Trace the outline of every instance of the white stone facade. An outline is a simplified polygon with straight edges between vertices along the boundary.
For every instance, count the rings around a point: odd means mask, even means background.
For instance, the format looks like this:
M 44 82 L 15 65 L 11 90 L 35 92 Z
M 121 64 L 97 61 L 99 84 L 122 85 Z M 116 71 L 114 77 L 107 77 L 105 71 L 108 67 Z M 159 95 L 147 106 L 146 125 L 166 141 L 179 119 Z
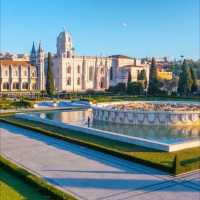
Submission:
M 130 70 L 132 77 L 132 81 L 137 81 L 137 77 L 143 68 L 146 72 L 147 78 L 147 82 L 149 77 L 149 65 L 146 63 L 142 63 L 141 60 L 138 60 L 124 56 L 119 55 L 115 56 L 104 57 L 86 56 L 79 56 L 75 55 L 75 52 L 73 47 L 72 38 L 71 34 L 64 31 L 59 34 L 57 41 L 57 53 L 53 59 L 53 69 L 55 81 L 56 90 L 60 92 L 65 91 L 76 92 L 90 90 L 101 91 L 109 88 L 109 86 L 113 86 L 121 82 L 127 82 L 128 74 Z
M 79 56 L 75 55 L 74 49 L 73 47 L 71 34 L 66 32 L 61 32 L 57 39 L 57 54 L 53 58 L 53 68 L 56 90 L 60 92 L 64 91 L 71 92 L 76 92 L 90 90 L 94 90 L 98 91 L 107 89 L 109 86 L 109 73 L 111 66 L 111 58 L 105 57 L 83 56 Z
M 5 60 L 1 60 L 0 63 L 0 92 L 11 92 L 23 91 L 21 92 L 30 91 L 35 91 L 37 88 L 37 71 L 36 67 L 30 64 L 29 62 L 25 61 L 19 61 Z
M 125 56 L 119 55 L 106 57 L 98 56 L 80 56 L 75 54 L 75 52 L 72 41 L 72 37 L 70 33 L 63 31 L 58 35 L 57 40 L 57 53 L 52 56 L 53 72 L 55 87 L 57 92 L 78 92 L 90 90 L 99 91 L 103 91 L 108 88 L 122 82 L 127 83 L 129 71 L 132 76 L 132 81 L 137 81 L 138 74 L 143 70 L 147 71 L 146 72 L 147 80 L 148 83 L 149 75 L 149 64 L 143 63 L 139 60 Z M 27 66 L 31 66 L 35 67 L 36 73 L 36 79 L 35 77 L 36 85 L 36 89 L 40 91 L 45 90 L 46 81 L 45 78 L 45 72 L 46 74 L 45 66 L 47 59 L 45 56 L 45 53 L 40 43 L 37 52 L 35 49 L 34 43 L 33 45 L 29 59 L 26 59 Z M 1 77 L 0 88 L 0 92 L 8 91 L 11 92 L 13 91 L 12 83 L 14 78 L 11 72 L 7 77 L 4 72 L 7 68 L 1 63 L 1 69 L 0 73 Z M 16 78 L 21 88 L 21 78 L 22 74 L 18 73 Z M 30 91 L 32 87 L 31 85 L 31 80 L 27 80 L 29 84 L 27 91 Z M 3 84 L 9 82 L 9 89 L 4 89 Z M 16 58 L 12 58 L 13 62 L 19 62 L 23 60 Z M 6 59 L 0 59 L 2 63 Z M 10 69 L 15 68 L 11 64 Z M 21 91 L 21 89 L 17 89 L 15 91 Z M 11 59 L 7 59 L 8 63 Z M 20 68 L 20 64 L 17 66 Z

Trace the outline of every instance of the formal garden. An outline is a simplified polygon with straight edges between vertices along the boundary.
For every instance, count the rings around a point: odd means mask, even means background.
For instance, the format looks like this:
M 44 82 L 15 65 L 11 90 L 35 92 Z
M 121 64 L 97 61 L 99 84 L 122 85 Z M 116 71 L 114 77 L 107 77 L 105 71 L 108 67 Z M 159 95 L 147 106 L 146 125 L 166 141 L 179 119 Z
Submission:
M 21 110 L 26 111 L 34 110 L 34 104 L 43 101 L 49 101 L 56 102 L 65 100 L 74 102 L 79 101 L 88 101 L 94 103 L 129 101 L 135 102 L 140 101 L 174 101 L 195 102 L 199 102 L 199 96 L 195 93 L 197 89 L 194 72 L 189 67 L 185 61 L 183 63 L 178 85 L 177 93 L 170 93 L 164 92 L 159 89 L 159 83 L 156 77 L 156 69 L 154 59 L 152 62 L 149 86 L 147 90 L 145 73 L 140 74 L 138 83 L 129 81 L 131 80 L 131 76 L 129 73 L 128 84 L 120 83 L 104 92 L 87 91 L 83 93 L 71 93 L 64 91 L 58 94 L 54 90 L 51 80 L 51 74 L 49 77 L 47 91 L 43 91 L 35 95 L 9 96 L 8 94 L 4 94 L 0 100 L 0 111 L 4 111 L 0 115 L 0 122 L 2 122 L 18 126 L 27 129 L 37 131 L 45 135 L 93 149 L 102 152 L 113 155 L 126 160 L 139 163 L 162 170 L 173 175 L 177 175 L 200 169 L 200 147 L 195 147 L 173 152 L 167 152 L 125 143 L 92 135 L 90 135 L 80 132 L 69 130 L 51 125 L 36 122 L 29 120 L 17 118 L 15 115 L 16 112 Z M 0 171 L 1 181 L 1 188 L 3 199 L 7 200 L 12 199 L 70 199 L 74 199 L 74 197 L 62 192 L 50 185 L 43 179 L 34 175 L 2 157 L 0 160 L 1 167 Z

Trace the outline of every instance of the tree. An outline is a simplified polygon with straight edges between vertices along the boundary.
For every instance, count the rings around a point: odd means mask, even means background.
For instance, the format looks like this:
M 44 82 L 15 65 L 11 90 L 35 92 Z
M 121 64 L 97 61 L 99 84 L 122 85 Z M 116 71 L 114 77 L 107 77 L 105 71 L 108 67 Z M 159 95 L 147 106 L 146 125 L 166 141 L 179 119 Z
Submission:
M 127 89 L 127 93 L 131 95 L 142 95 L 144 92 L 143 84 L 140 82 L 131 82 L 130 84 L 129 82 Z
M 197 79 L 196 74 L 193 68 L 194 67 L 190 67 L 190 70 L 192 82 L 191 91 L 192 93 L 197 91 L 198 86 L 197 85 Z
M 131 71 L 128 71 L 128 78 L 127 85 L 131 83 L 132 82 L 132 78 Z
M 146 72 L 144 69 L 142 70 L 141 71 L 138 75 L 138 80 L 142 82 L 143 86 L 143 88 L 146 88 L 147 86 L 147 79 Z
M 157 94 L 159 91 L 159 83 L 157 77 L 157 70 L 155 58 L 152 58 L 151 66 L 150 69 L 149 82 L 148 93 L 151 95 Z
M 114 86 L 110 86 L 108 90 L 109 92 L 118 93 L 125 93 L 126 91 L 126 84 L 124 83 L 118 83 L 118 84 Z
M 186 60 L 184 60 L 182 66 L 182 71 L 179 76 L 178 89 L 178 93 L 181 95 L 187 96 L 191 94 L 191 89 L 193 82 L 190 69 L 188 65 Z
M 49 96 L 53 96 L 55 91 L 54 84 L 52 69 L 52 59 L 50 51 L 48 54 L 48 65 L 47 74 L 47 78 L 46 87 L 47 93 Z

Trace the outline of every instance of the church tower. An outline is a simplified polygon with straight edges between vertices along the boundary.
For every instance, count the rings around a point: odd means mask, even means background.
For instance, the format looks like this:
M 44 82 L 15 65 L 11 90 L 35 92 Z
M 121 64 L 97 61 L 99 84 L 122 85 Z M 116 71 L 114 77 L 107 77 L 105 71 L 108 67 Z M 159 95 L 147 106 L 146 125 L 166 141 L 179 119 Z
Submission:
M 37 52 L 37 60 L 36 58 L 37 62 L 36 61 L 37 68 L 38 84 L 38 89 L 41 90 L 45 90 L 45 68 L 44 70 L 45 66 L 44 68 L 45 62 L 45 54 L 43 49 L 42 48 L 41 43 L 40 41 L 39 46 Z
M 57 38 L 57 55 L 60 57 L 65 56 L 63 57 L 72 58 L 74 55 L 74 50 L 73 46 L 71 33 L 67 32 L 64 30 L 65 31 L 61 32 Z
M 36 53 L 34 41 L 33 43 L 30 55 L 30 62 L 32 65 L 36 66 Z

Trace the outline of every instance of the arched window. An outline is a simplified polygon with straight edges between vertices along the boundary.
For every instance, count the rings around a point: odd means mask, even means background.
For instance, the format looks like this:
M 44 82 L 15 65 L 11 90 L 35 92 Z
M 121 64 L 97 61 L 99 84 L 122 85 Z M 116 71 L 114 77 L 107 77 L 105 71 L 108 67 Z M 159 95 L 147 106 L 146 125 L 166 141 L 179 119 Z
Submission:
M 104 72 L 104 68 L 103 69 L 102 67 L 100 71 L 102 75 Z
M 32 86 L 32 90 L 36 90 L 37 89 L 36 84 L 37 83 L 33 83 Z
M 27 70 L 24 70 L 23 73 L 24 76 L 27 76 Z
M 80 77 L 78 77 L 77 80 L 77 85 L 80 85 Z
M 67 51 L 67 58 L 70 58 L 71 56 L 71 52 L 69 51 Z
M 18 69 L 14 70 L 14 76 L 18 76 L 18 70 L 16 70 Z
M 6 82 L 4 83 L 3 84 L 3 89 L 5 90 L 9 90 L 10 86 L 9 88 L 9 84 L 10 83 Z
M 80 65 L 78 65 L 77 68 L 77 73 L 80 73 Z
M 36 77 L 36 72 L 34 71 L 32 71 L 32 77 Z
M 67 73 L 71 73 L 71 66 L 68 66 L 67 69 Z
M 14 82 L 13 84 L 13 88 L 14 90 L 18 90 L 19 88 L 19 83 L 18 82 Z
M 22 89 L 28 89 L 28 82 L 23 82 L 22 85 Z
M 70 76 L 67 80 L 67 85 L 71 85 L 71 78 Z
M 5 76 L 8 76 L 8 70 L 5 70 L 4 72 Z
M 100 88 L 103 89 L 105 87 L 104 82 L 105 80 L 103 76 L 100 80 Z
M 93 66 L 90 66 L 89 69 L 89 81 L 92 81 L 93 79 Z

